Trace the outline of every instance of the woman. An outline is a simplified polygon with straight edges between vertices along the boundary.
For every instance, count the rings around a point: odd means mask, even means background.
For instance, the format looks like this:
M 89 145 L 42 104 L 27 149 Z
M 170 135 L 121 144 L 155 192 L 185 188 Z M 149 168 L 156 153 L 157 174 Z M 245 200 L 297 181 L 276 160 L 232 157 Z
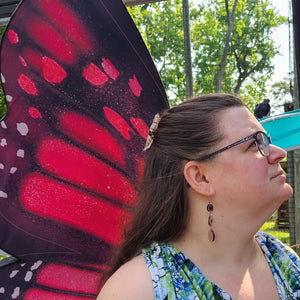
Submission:
M 115 258 L 110 277 L 99 295 L 98 299 L 270 299 L 300 299 L 300 265 L 297 257 L 291 250 L 269 235 L 257 232 L 261 226 L 283 202 L 292 195 L 292 188 L 286 182 L 286 178 L 279 163 L 285 156 L 285 151 L 271 144 L 262 127 L 240 99 L 234 96 L 225 94 L 212 94 L 191 99 L 163 113 L 160 120 L 155 120 L 150 130 L 146 154 L 146 162 L 139 204 L 130 229 Z

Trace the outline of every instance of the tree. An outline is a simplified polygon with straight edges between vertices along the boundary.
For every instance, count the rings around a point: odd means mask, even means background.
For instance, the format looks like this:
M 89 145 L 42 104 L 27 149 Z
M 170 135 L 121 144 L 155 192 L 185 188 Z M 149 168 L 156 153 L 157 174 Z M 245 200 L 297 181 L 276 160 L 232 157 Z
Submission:
M 235 0 L 231 11 L 230 13 L 229 6 L 229 1 L 225 0 L 226 13 L 227 21 L 227 29 L 226 33 L 225 44 L 222 56 L 220 65 L 219 66 L 216 78 L 216 82 L 215 91 L 216 92 L 218 93 L 222 91 L 223 79 L 226 63 L 227 58 L 230 48 L 231 35 L 232 33 L 233 25 L 235 14 L 236 7 L 239 0 Z
M 283 80 L 274 83 L 271 87 L 272 90 L 271 94 L 273 99 L 272 104 L 272 109 L 276 110 L 283 106 L 286 103 L 293 102 L 294 86 L 293 80 L 287 77 L 284 77 Z M 293 75 L 289 77 L 293 78 Z
M 234 55 L 236 63 L 238 78 L 237 76 L 236 85 L 234 89 L 234 94 L 239 94 L 243 82 L 248 78 L 254 78 L 253 74 L 260 74 L 262 78 L 269 79 L 273 72 L 274 68 L 272 64 L 272 58 L 280 52 L 275 47 L 274 42 L 272 39 L 272 29 L 288 21 L 285 17 L 279 16 L 269 5 L 268 1 L 248 0 L 242 10 L 237 11 L 236 17 L 243 26 L 240 26 L 240 29 L 234 31 L 232 39 L 231 51 Z
M 170 1 L 157 2 L 149 5 L 135 6 L 128 9 L 141 33 L 142 36 L 152 56 L 153 60 L 156 65 L 169 97 L 174 100 L 174 104 L 185 98 L 185 76 L 183 30 L 182 21 L 182 0 L 175 0 L 170 3 Z
M 254 105 L 266 97 L 266 82 L 271 77 L 273 70 L 272 59 L 278 52 L 271 38 L 272 30 L 287 21 L 272 8 L 270 0 L 217 0 L 215 1 L 202 1 L 196 5 L 191 1 L 190 14 L 191 37 L 193 53 L 193 61 L 194 93 L 211 93 L 215 91 L 219 91 L 238 94 Z M 144 38 L 159 72 L 172 104 L 180 101 L 184 98 L 185 92 L 183 42 L 182 21 L 181 0 L 175 0 L 151 4 L 145 8 L 136 6 L 129 9 Z M 216 88 L 216 81 L 221 82 L 222 90 Z M 226 39 L 230 34 L 229 22 L 231 22 L 232 29 L 230 37 Z M 226 46 L 229 40 L 229 50 Z M 225 61 L 225 67 L 221 61 Z
M 235 16 L 233 26 L 223 79 L 223 86 L 222 91 L 238 94 L 249 102 L 254 102 L 251 106 L 260 101 L 266 97 L 266 82 L 271 78 L 274 67 L 272 63 L 272 59 L 279 51 L 274 45 L 272 38 L 272 30 L 287 21 L 287 19 L 278 15 L 267 0 L 239 0 L 235 10 Z M 202 39 L 195 40 L 194 50 L 199 49 L 196 53 L 196 62 L 202 62 L 197 70 L 196 78 L 198 85 L 194 88 L 198 89 L 198 93 L 213 91 L 211 82 L 209 89 L 207 89 L 207 84 L 203 85 L 202 80 L 206 81 L 207 73 L 210 81 L 217 76 L 217 68 L 222 56 L 221 50 L 224 46 L 228 20 L 228 10 L 224 1 L 215 1 L 214 4 L 209 6 L 205 11 L 203 17 L 199 19 L 195 28 L 195 33 L 201 32 Z M 253 94 L 253 86 L 257 90 Z M 231 0 L 231 5 L 236 4 Z M 208 67 L 210 72 L 205 72 Z

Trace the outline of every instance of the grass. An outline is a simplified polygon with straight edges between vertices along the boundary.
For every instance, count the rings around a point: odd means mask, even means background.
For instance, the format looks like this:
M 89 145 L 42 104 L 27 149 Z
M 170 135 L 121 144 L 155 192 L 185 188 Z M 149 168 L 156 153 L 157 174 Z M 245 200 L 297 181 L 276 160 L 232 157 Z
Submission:
M 263 225 L 260 230 L 268 233 L 272 235 L 286 244 L 289 245 L 290 241 L 289 229 L 277 229 L 275 225 L 275 220 L 272 220 L 272 219 L 263 224 Z

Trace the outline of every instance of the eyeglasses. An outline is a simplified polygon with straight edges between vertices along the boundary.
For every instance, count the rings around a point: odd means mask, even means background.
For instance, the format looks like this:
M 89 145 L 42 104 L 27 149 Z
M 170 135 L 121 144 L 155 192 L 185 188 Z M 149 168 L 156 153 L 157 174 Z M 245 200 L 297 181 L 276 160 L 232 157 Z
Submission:
M 269 156 L 269 146 L 271 142 L 270 136 L 267 136 L 265 132 L 261 131 L 259 131 L 255 133 L 236 142 L 218 150 L 208 155 L 200 160 L 204 160 L 208 159 L 217 154 L 233 147 L 245 142 L 249 140 L 254 139 L 257 148 L 262 155 L 266 157 Z

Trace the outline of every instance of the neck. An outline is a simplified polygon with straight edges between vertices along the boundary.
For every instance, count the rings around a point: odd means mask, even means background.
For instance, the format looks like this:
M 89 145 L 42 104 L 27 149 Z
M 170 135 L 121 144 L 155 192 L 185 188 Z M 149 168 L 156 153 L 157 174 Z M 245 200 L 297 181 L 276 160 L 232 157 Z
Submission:
M 216 232 L 216 238 L 214 242 L 210 242 L 208 238 L 208 230 L 202 235 L 197 235 L 195 236 L 187 231 L 178 239 L 170 242 L 170 243 L 182 252 L 202 270 L 201 266 L 204 262 L 209 265 L 223 265 L 224 268 L 227 264 L 231 269 L 234 266 L 241 266 L 245 264 L 249 265 L 249 262 L 254 261 L 256 256 L 261 252 L 260 248 L 255 239 L 254 236 L 241 238 L 241 237 L 234 236 L 234 233 L 221 235 L 224 232 Z
M 222 216 L 215 208 L 212 214 L 214 219 L 212 227 L 215 233 L 215 241 L 213 242 L 209 241 L 208 234 L 210 228 L 208 224 L 208 218 L 209 214 L 206 209 L 207 201 L 203 201 L 201 207 L 194 207 L 191 211 L 187 227 L 181 236 L 170 243 L 188 256 L 194 263 L 203 262 L 233 266 L 234 265 L 240 265 L 244 262 L 248 264 L 255 259 L 255 258 L 261 251 L 254 237 L 255 234 L 259 228 L 259 224 L 254 225 L 244 220 L 245 223 L 238 223 L 242 221 L 230 216 Z

